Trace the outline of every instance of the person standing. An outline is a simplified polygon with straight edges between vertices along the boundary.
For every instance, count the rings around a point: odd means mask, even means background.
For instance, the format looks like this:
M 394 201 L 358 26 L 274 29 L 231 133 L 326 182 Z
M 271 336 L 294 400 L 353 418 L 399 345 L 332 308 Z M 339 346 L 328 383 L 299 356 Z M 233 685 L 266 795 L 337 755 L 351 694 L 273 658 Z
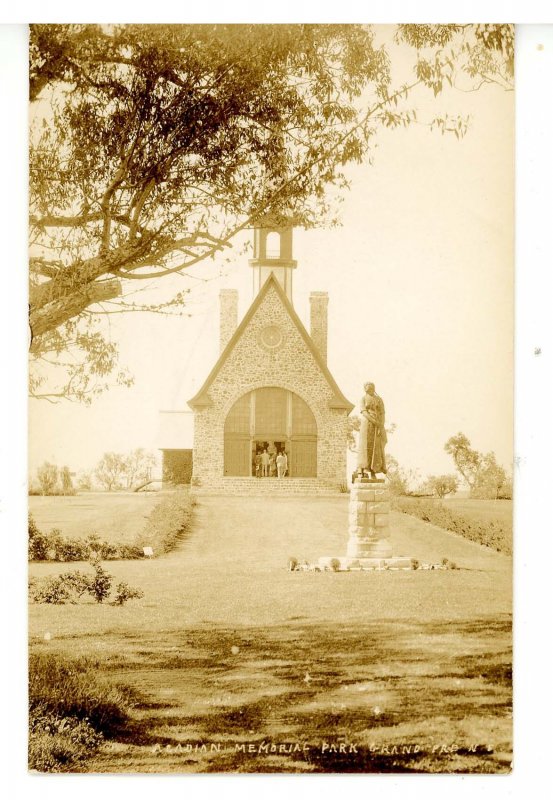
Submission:
M 268 477 L 269 473 L 270 457 L 266 448 L 261 455 L 262 475 L 264 477 Z
M 286 459 L 282 451 L 278 453 L 276 460 L 278 478 L 280 479 L 284 478 L 285 470 Z

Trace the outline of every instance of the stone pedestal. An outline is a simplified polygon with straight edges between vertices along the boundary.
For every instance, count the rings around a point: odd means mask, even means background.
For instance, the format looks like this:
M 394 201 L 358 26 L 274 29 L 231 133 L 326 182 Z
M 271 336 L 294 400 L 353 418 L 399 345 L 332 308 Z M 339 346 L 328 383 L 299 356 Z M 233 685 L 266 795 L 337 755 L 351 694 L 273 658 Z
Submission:
M 390 510 L 389 488 L 384 480 L 372 480 L 364 478 L 356 481 L 351 488 L 348 521 L 348 531 L 349 537 L 345 556 L 337 557 L 323 557 L 319 559 L 319 567 L 327 569 L 339 562 L 339 570 L 356 569 L 411 569 L 411 558 L 406 556 L 393 557 L 389 522 Z
M 351 558 L 390 558 L 392 554 L 389 518 L 390 511 L 389 494 L 389 489 L 384 483 L 356 481 L 351 488 L 348 523 L 348 530 L 349 536 L 346 555 Z

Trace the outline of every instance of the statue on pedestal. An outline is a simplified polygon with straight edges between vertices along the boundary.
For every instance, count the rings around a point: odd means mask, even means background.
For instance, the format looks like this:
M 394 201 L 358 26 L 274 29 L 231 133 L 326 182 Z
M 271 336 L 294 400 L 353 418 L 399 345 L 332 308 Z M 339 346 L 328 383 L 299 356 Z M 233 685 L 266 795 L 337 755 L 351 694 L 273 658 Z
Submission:
M 364 385 L 365 392 L 360 402 L 361 422 L 359 434 L 357 472 L 359 479 L 367 475 L 372 480 L 376 480 L 376 473 L 387 473 L 384 448 L 387 441 L 386 431 L 384 426 L 385 420 L 385 412 L 383 400 L 375 393 L 375 385 L 370 382 Z

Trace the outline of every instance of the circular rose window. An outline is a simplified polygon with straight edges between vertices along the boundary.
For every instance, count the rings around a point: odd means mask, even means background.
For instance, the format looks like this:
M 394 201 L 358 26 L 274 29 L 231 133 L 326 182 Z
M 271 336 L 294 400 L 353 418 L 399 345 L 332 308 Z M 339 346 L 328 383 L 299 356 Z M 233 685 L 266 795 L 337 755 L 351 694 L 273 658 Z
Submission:
M 260 343 L 266 348 L 270 350 L 274 350 L 281 346 L 283 339 L 283 333 L 278 325 L 272 324 L 274 325 L 268 325 L 263 328 L 260 334 Z

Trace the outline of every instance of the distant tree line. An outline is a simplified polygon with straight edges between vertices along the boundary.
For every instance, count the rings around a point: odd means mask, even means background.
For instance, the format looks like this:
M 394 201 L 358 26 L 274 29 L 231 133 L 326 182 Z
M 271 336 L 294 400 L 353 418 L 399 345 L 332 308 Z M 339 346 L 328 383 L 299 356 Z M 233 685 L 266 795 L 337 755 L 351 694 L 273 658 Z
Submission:
M 102 456 L 95 469 L 81 472 L 77 479 L 77 488 L 81 491 L 90 491 L 97 487 L 107 491 L 130 490 L 138 488 L 152 479 L 152 471 L 156 463 L 156 459 L 153 453 L 142 448 L 138 448 L 127 454 L 107 452 Z M 29 494 L 52 495 L 73 495 L 77 492 L 72 480 L 75 474 L 71 472 L 67 466 L 61 467 L 46 461 L 36 471 L 36 481 L 30 480 Z
M 512 478 L 508 476 L 506 470 L 498 464 L 495 453 L 491 452 L 484 454 L 472 448 L 470 441 L 465 434 L 459 432 L 456 436 L 452 436 L 445 444 L 445 451 L 452 456 L 456 469 L 469 488 L 471 497 L 491 499 L 512 499 Z
M 463 483 L 468 487 L 471 497 L 483 499 L 512 499 L 512 479 L 498 462 L 494 452 L 482 453 L 472 448 L 470 440 L 464 433 L 460 432 L 445 443 L 444 449 L 452 458 L 458 474 L 451 473 L 435 475 L 430 475 L 422 482 L 416 470 L 408 470 L 402 467 L 392 454 L 386 454 L 387 476 L 392 493 L 396 495 L 435 496 L 441 499 L 448 495 L 455 494 Z M 357 436 L 360 426 L 360 418 L 356 415 L 350 415 L 348 422 L 347 444 L 350 451 L 357 452 Z M 386 427 L 388 434 L 392 434 L 397 427 L 394 423 Z

